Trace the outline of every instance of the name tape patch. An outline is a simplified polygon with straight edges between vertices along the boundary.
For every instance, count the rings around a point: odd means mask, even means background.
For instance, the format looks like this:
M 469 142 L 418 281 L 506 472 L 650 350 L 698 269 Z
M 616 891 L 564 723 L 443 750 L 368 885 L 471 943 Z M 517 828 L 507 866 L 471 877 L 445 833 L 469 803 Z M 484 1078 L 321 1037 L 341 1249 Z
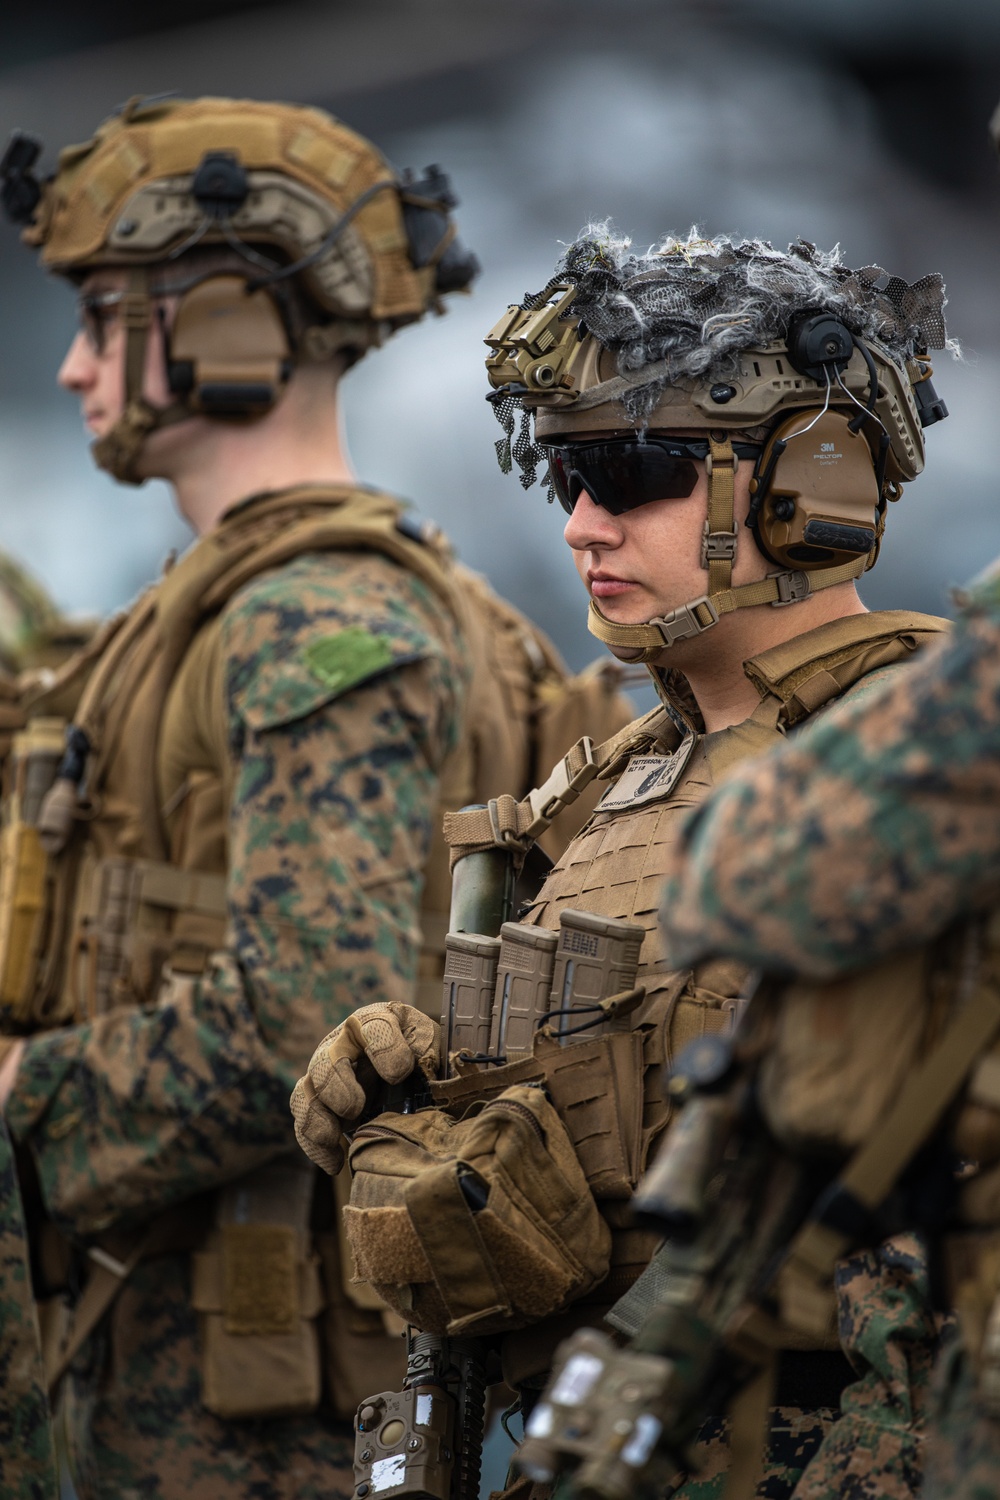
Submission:
M 671 755 L 637 755 L 630 759 L 622 776 L 602 797 L 595 811 L 619 811 L 666 797 L 675 789 L 688 763 L 696 742 L 696 737 L 690 733 Z

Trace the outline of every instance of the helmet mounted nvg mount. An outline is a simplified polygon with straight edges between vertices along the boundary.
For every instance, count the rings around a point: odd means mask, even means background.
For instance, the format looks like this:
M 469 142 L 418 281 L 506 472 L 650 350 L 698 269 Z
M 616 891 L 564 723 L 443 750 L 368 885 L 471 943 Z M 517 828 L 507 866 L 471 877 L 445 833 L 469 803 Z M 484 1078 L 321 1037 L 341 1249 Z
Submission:
M 495 446 L 505 473 L 517 462 L 525 488 L 533 483 L 549 442 L 572 443 L 575 434 L 703 430 L 708 441 L 708 512 L 701 555 L 709 583 L 704 595 L 644 625 L 617 625 L 591 600 L 588 629 L 625 660 L 652 663 L 672 644 L 701 634 L 734 609 L 795 603 L 817 591 L 856 578 L 876 561 L 889 502 L 924 468 L 923 429 L 948 414 L 933 388 L 927 348 L 946 346 L 941 277 L 928 275 L 912 286 L 874 266 L 855 273 L 803 241 L 782 254 L 763 241 L 670 239 L 642 257 L 600 225 L 571 244 L 554 278 L 540 292 L 509 308 L 487 337 L 489 398 L 506 435 Z M 759 549 L 778 569 L 764 580 L 734 587 L 731 580 L 739 533 L 734 518 L 735 436 L 764 435 L 751 482 L 748 525 Z M 516 408 L 522 409 L 520 433 L 514 437 Z
M 248 420 L 268 412 L 281 397 L 296 361 L 319 362 L 340 355 L 351 361 L 429 311 L 444 312 L 443 295 L 468 288 L 480 266 L 457 238 L 451 212 L 457 203 L 445 172 L 431 166 L 420 176 L 395 173 L 369 142 L 321 110 L 252 100 L 134 98 L 102 124 L 89 142 L 62 152 L 55 172 L 44 179 L 35 174 L 41 146 L 31 137 L 16 131 L 0 161 L 0 199 L 7 216 L 23 226 L 23 241 L 40 250 L 43 266 L 78 282 L 97 266 L 126 269 L 126 410 L 110 433 L 93 445 L 96 461 L 126 483 L 142 482 L 136 466 L 148 433 L 196 414 Z M 171 405 L 155 409 L 141 389 L 146 345 L 155 318 L 163 330 Z M 161 303 L 166 293 L 179 299 L 168 332 Z M 193 273 L 185 278 L 185 253 L 210 247 L 218 254 L 189 261 Z

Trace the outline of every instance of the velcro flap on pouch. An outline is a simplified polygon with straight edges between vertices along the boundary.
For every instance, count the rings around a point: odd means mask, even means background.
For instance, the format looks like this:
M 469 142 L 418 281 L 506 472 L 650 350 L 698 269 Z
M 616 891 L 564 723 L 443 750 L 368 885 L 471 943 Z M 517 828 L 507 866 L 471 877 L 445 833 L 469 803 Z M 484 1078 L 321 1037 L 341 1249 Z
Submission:
M 432 1282 L 434 1278 L 430 1265 L 406 1207 L 398 1206 L 362 1208 L 347 1206 L 342 1211 L 345 1230 L 354 1260 L 355 1280 L 370 1284 L 388 1283 L 399 1286 Z
M 429 1261 L 439 1292 L 451 1319 L 448 1332 L 457 1333 L 478 1323 L 511 1314 L 510 1304 L 480 1233 L 478 1223 L 461 1190 L 458 1161 L 444 1161 L 410 1180 L 404 1194 L 405 1204 Z

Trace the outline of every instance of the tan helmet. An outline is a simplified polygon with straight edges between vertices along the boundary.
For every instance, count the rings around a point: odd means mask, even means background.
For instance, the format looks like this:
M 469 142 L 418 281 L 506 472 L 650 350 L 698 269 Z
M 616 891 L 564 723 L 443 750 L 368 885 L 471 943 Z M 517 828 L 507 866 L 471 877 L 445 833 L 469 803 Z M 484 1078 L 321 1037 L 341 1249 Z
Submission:
M 98 461 L 125 481 L 135 481 L 135 462 L 148 431 L 197 412 L 233 418 L 260 415 L 276 402 L 296 360 L 323 360 L 343 351 L 351 360 L 432 308 L 440 312 L 442 294 L 467 288 L 479 266 L 457 240 L 450 212 L 456 202 L 444 173 L 431 166 L 420 180 L 397 174 L 369 142 L 320 109 L 251 100 L 135 98 L 100 126 L 91 141 L 61 151 L 55 174 L 40 182 L 32 173 L 40 148 L 29 136 L 15 135 L 0 166 L 4 204 L 48 269 L 79 281 L 94 267 L 126 267 L 130 274 L 122 311 L 127 334 L 125 416 L 94 448 Z M 142 395 L 143 351 L 158 292 L 182 293 L 168 343 L 168 379 L 176 400 L 166 411 L 154 410 Z M 184 258 L 203 269 L 184 279 Z
M 709 579 L 705 595 L 645 625 L 617 626 L 590 603 L 590 631 L 628 659 L 650 661 L 675 642 L 700 634 L 734 609 L 796 602 L 814 592 L 858 576 L 877 559 L 887 505 L 924 467 L 923 427 L 948 414 L 931 385 L 927 348 L 945 346 L 941 277 L 926 276 L 912 286 L 874 266 L 854 273 L 803 241 L 780 253 L 766 242 L 671 237 L 643 256 L 605 227 L 599 225 L 571 244 L 552 282 L 508 311 L 487 337 L 491 400 L 507 436 L 496 445 L 503 469 L 518 461 L 527 488 L 551 444 L 584 433 L 703 429 L 706 435 L 709 494 L 702 562 Z M 734 588 L 730 583 L 739 535 L 733 519 L 734 434 L 759 440 L 748 522 L 760 551 L 778 567 L 766 580 Z M 522 430 L 514 439 L 514 412 L 522 409 Z

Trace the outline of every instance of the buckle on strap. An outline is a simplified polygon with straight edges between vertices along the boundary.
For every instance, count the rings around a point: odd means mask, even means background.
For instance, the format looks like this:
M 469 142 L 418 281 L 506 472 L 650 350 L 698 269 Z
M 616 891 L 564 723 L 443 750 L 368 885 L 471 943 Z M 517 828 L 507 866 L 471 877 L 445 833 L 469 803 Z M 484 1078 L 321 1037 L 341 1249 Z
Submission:
M 808 573 L 801 570 L 789 572 L 785 571 L 766 575 L 775 581 L 779 597 L 770 603 L 772 607 L 781 607 L 803 601 L 812 594 L 812 586 Z
M 713 532 L 709 530 L 709 523 L 707 519 L 704 525 L 702 549 L 702 566 L 706 568 L 711 561 L 724 561 L 733 562 L 736 558 L 738 529 L 734 524 L 732 531 Z
M 695 637 L 703 633 L 719 622 L 720 615 L 710 596 L 704 595 L 676 609 L 669 614 L 649 621 L 649 625 L 661 635 L 665 646 L 669 646 L 678 641 Z M 695 612 L 703 607 L 707 609 L 710 617 L 707 623 L 702 623 Z
M 584 788 L 594 779 L 599 769 L 595 761 L 593 741 L 585 736 L 559 762 L 541 787 L 530 790 L 527 798 L 532 818 L 524 832 L 524 837 L 534 839 L 544 832 L 561 809 L 576 800 Z M 577 752 L 583 755 L 582 763 L 573 771 L 572 764 Z

